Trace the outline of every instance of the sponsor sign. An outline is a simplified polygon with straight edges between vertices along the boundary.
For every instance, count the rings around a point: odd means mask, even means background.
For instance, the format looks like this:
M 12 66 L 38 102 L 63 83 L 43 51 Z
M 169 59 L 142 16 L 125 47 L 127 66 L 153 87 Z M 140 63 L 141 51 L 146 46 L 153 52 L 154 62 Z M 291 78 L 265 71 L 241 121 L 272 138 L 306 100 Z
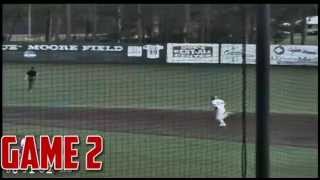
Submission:
M 218 57 L 219 55 L 219 45 L 217 44 L 188 44 L 184 43 L 182 44 L 168 43 L 167 46 L 167 63 L 218 63 L 219 59 Z
M 221 47 L 221 63 L 224 64 L 241 64 L 243 63 L 242 50 L 242 44 L 222 44 Z M 252 44 L 247 44 L 246 47 L 246 63 L 249 64 L 255 64 L 256 62 L 256 45 Z
M 317 66 L 318 64 L 318 46 L 298 45 L 271 45 L 270 51 L 271 57 L 271 64 L 280 65 L 313 65 Z
M 296 45 L 270 45 L 270 64 L 273 65 L 313 65 L 318 66 L 318 46 Z M 221 44 L 221 64 L 242 64 L 243 59 L 242 58 L 242 44 Z M 247 44 L 246 47 L 246 64 L 256 64 L 256 44 Z
M 160 50 L 163 50 L 164 48 L 164 46 L 160 45 L 145 45 L 144 44 L 143 49 L 147 51 L 147 53 L 146 57 L 149 59 L 156 59 L 160 58 Z
M 37 54 L 33 51 L 28 51 L 30 50 L 24 52 L 24 57 L 29 58 L 33 58 L 37 57 Z
M 142 47 L 140 46 L 128 46 L 128 50 L 127 53 L 128 57 L 142 57 Z

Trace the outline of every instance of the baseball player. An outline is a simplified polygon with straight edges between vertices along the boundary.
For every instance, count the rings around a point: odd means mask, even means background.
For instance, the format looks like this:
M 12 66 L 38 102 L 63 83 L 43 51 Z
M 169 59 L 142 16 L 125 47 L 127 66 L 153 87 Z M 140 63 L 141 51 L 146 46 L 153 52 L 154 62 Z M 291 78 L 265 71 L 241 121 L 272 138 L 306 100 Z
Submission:
M 26 140 L 25 137 L 22 137 L 21 141 L 20 142 L 19 151 L 20 149 L 20 154 L 22 154 L 23 146 L 24 148 Z M 29 174 L 35 174 L 35 172 L 34 171 L 30 169 L 29 172 Z M 25 173 L 28 171 L 26 170 L 24 171 L 22 172 Z
M 22 151 L 25 144 L 25 139 L 23 136 L 20 140 L 20 143 L 18 143 L 19 153 L 21 158 Z M 16 174 L 18 173 L 18 170 L 8 170 L 7 173 L 13 172 L 11 173 Z
M 20 142 L 19 151 L 20 149 L 20 154 L 22 154 L 23 147 L 25 146 L 25 140 L 26 142 L 25 137 L 23 137 Z M 52 171 L 52 167 L 50 164 L 48 171 L 47 169 L 46 174 L 52 174 L 53 172 Z M 31 169 L 30 168 L 29 174 L 35 174 L 35 172 Z M 44 171 L 40 171 L 40 173 L 44 173 Z M 23 171 L 23 173 L 25 173 L 28 171 Z
M 226 112 L 225 108 L 225 104 L 224 100 L 220 99 L 219 100 L 217 96 L 215 96 L 209 101 L 211 101 L 211 105 L 213 106 L 215 113 L 215 117 L 216 119 L 219 123 L 219 127 L 225 127 L 226 125 L 225 121 L 223 120 L 225 119 L 231 114 L 230 112 Z
M 20 142 L 19 151 L 20 149 L 20 154 L 22 154 L 23 147 L 25 146 L 25 141 L 26 141 L 25 137 L 22 137 L 21 141 Z M 34 171 L 30 169 L 29 173 L 32 174 L 36 173 Z M 22 172 L 24 173 L 28 172 L 26 171 L 26 170 Z
M 22 153 L 22 150 L 25 145 L 25 141 L 26 141 L 25 137 L 22 137 L 20 143 L 20 153 Z
M 26 138 L 22 137 L 19 144 L 18 145 L 20 157 L 21 157 L 22 151 L 25 144 L 25 139 Z M 14 174 L 17 174 L 19 172 L 16 170 L 12 170 L 13 175 Z M 25 171 L 24 172 L 25 174 Z
M 34 68 L 35 67 L 30 67 L 32 68 L 28 71 L 27 72 L 25 76 L 25 80 L 28 80 L 28 91 L 31 92 L 32 92 L 32 88 L 34 83 L 36 79 L 37 73 Z

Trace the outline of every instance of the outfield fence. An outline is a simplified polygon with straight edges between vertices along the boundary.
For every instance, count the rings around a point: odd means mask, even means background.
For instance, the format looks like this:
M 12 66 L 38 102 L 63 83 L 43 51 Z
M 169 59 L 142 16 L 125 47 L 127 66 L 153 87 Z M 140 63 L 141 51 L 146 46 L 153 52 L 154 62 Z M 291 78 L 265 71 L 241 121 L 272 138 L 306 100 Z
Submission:
M 2 44 L 3 60 L 6 62 L 29 62 L 74 63 L 129 63 L 152 64 L 178 63 L 189 64 L 242 64 L 242 44 L 218 44 L 182 43 L 154 44 L 136 44 L 114 43 L 97 43 L 93 44 L 89 43 L 80 44 L 76 43 L 72 44 L 58 44 L 50 43 L 44 44 L 30 43 L 16 43 L 12 44 Z M 318 46 L 300 45 L 277 45 L 275 44 L 270 46 L 270 65 L 293 65 L 318 66 Z M 246 60 L 247 64 L 256 64 L 256 44 L 246 44 Z

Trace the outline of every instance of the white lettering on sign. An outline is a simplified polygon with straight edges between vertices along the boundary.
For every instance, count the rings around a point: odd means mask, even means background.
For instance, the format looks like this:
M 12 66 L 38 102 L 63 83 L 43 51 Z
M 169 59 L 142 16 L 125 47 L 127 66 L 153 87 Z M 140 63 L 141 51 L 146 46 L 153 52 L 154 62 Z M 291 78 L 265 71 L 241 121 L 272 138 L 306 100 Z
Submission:
M 22 47 L 21 45 L 2 45 L 2 50 L 5 51 L 15 51 Z
M 25 51 L 24 53 L 24 57 L 29 58 L 33 58 L 37 57 L 37 54 L 35 52 L 31 51 Z
M 80 45 L 80 48 L 79 45 L 58 45 L 50 44 L 52 45 L 40 44 L 28 44 L 30 45 L 25 45 L 25 46 L 24 50 L 29 51 L 77 51 L 80 49 L 83 51 L 101 51 L 120 52 L 124 50 L 123 46 L 112 46 L 106 45 L 108 46 L 102 45 Z M 2 50 L 5 51 L 16 51 L 23 47 L 22 45 L 2 45 Z
M 123 47 L 121 46 L 110 46 L 94 45 L 83 45 L 82 47 L 82 51 L 115 51 L 119 52 L 123 50 Z
M 207 44 L 187 43 L 168 43 L 167 46 L 167 62 L 170 63 L 218 63 L 219 57 L 218 59 L 219 53 L 219 45 L 217 44 Z
M 38 50 L 46 51 L 50 50 L 53 51 L 61 50 L 72 51 L 76 51 L 78 50 L 78 46 L 76 45 L 28 45 L 27 51 L 28 50 L 40 51 Z

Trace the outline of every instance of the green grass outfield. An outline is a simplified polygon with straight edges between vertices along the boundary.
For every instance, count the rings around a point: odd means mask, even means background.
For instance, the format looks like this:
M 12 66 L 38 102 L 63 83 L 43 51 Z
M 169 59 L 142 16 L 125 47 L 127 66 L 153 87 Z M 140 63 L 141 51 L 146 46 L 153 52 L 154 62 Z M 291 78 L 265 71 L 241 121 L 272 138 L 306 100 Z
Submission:
M 30 93 L 26 91 L 27 83 L 23 80 L 25 72 L 32 64 L 3 64 L 3 106 L 47 106 L 51 107 L 76 106 L 139 108 L 209 110 L 209 96 L 217 95 L 226 100 L 228 110 L 237 112 L 241 111 L 242 80 L 240 66 L 228 65 L 124 65 L 96 65 L 90 64 L 82 65 L 34 64 L 40 75 L 34 91 Z M 105 155 L 101 158 L 105 159 L 105 168 L 103 172 L 97 173 L 82 172 L 77 176 L 104 176 L 108 177 L 131 176 L 161 176 L 188 177 L 192 176 L 241 177 L 241 143 L 180 137 L 163 136 L 122 133 L 90 131 L 37 127 L 33 126 L 20 126 L 4 124 L 4 133 L 19 134 L 23 135 L 27 133 L 38 134 L 86 134 L 97 133 L 104 136 L 106 141 Z M 317 67 L 271 67 L 271 112 L 314 114 L 318 114 L 318 74 Z M 318 154 L 316 149 L 284 146 L 271 146 L 271 174 L 275 177 L 317 177 Z M 255 109 L 255 70 L 253 66 L 248 66 L 247 97 L 247 110 L 252 113 Z M 248 144 L 248 173 L 250 177 L 254 177 L 254 144 Z
M 4 64 L 4 84 L 3 105 L 12 106 L 59 106 L 83 106 L 136 108 L 209 110 L 209 100 L 210 96 L 217 95 L 225 100 L 227 104 L 227 110 L 241 112 L 242 98 L 242 85 L 241 66 L 233 65 L 139 65 L 130 65 L 126 64 L 114 65 L 110 64 L 104 65 L 93 64 L 77 65 L 68 65 L 40 64 L 34 65 L 40 73 L 39 79 L 37 80 L 33 94 L 26 91 L 27 83 L 24 79 L 24 74 L 31 65 L 29 64 Z M 272 66 L 271 70 L 270 95 L 271 98 L 270 107 L 271 112 L 288 113 L 317 114 L 318 110 L 318 74 L 317 67 Z M 247 79 L 247 109 L 250 113 L 255 111 L 255 91 L 256 87 L 255 78 L 255 70 L 254 66 L 248 66 Z
M 103 171 L 97 172 L 90 172 L 84 171 L 84 158 L 80 158 L 81 167 L 81 171 L 75 174 L 65 173 L 61 174 L 80 177 L 179 177 L 241 177 L 241 143 L 223 141 L 176 137 L 172 136 L 163 136 L 108 132 L 94 131 L 87 131 L 72 129 L 52 128 L 48 128 L 33 126 L 16 126 L 13 128 L 5 128 L 5 134 L 15 133 L 19 128 L 19 134 L 23 135 L 33 133 L 37 129 L 37 135 L 44 134 L 56 135 L 57 134 L 77 134 L 81 136 L 81 142 L 83 142 L 85 135 L 90 134 L 99 134 L 105 138 L 105 149 L 103 154 L 98 159 L 104 161 Z M 317 175 L 317 158 L 317 150 L 309 148 L 301 148 L 285 146 L 274 146 L 270 148 L 271 156 L 271 177 L 316 177 Z M 252 143 L 247 145 L 248 161 L 248 177 L 255 177 L 255 147 Z M 82 157 L 88 149 L 84 144 L 80 142 L 80 157 Z M 4 127 L 11 125 L 5 124 Z

